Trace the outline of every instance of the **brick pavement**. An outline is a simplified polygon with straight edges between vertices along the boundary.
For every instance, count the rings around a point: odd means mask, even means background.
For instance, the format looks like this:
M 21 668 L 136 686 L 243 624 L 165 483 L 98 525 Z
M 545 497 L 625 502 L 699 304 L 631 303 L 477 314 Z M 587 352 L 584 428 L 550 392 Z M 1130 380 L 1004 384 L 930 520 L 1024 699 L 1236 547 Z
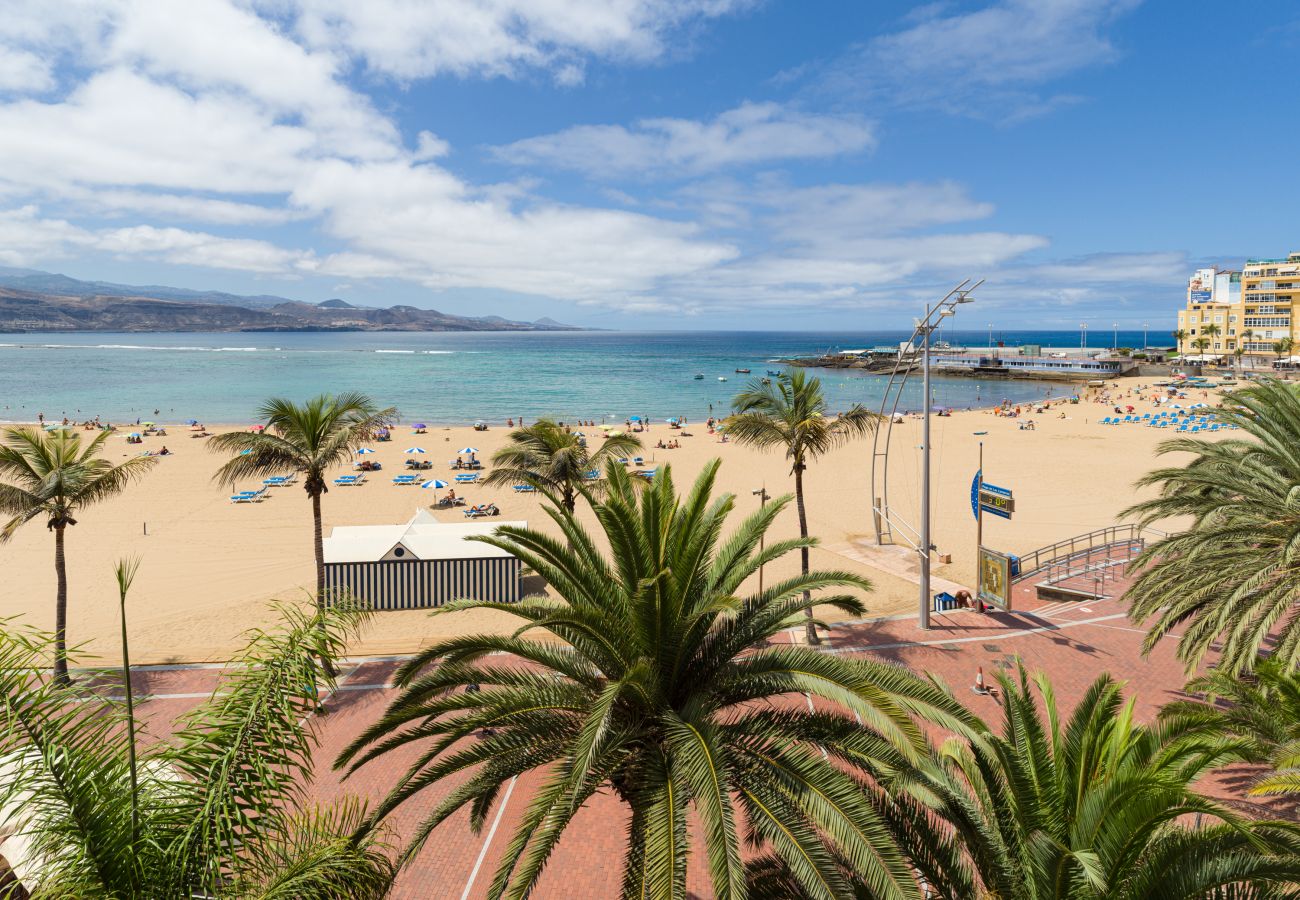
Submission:
M 1143 632 L 1130 623 L 1120 600 L 1106 598 L 1067 603 L 1039 604 L 1025 591 L 1015 596 L 1016 611 L 982 615 L 969 610 L 935 614 L 931 631 L 919 632 L 914 617 L 844 623 L 833 628 L 826 652 L 873 656 L 939 676 L 960 699 L 989 721 L 998 719 L 997 700 L 971 691 L 977 665 L 989 676 L 1022 658 L 1028 668 L 1050 674 L 1062 707 L 1069 710 L 1099 673 L 1106 671 L 1125 682 L 1126 693 L 1136 698 L 1137 716 L 1148 721 L 1161 704 L 1182 695 L 1183 669 L 1167 640 L 1145 657 L 1139 652 Z M 458 900 L 483 897 L 515 825 L 520 821 L 538 778 L 532 774 L 502 793 L 482 833 L 472 833 L 464 811 L 442 824 L 399 878 L 393 897 L 414 900 Z M 321 742 L 318 777 L 310 792 L 314 799 L 327 800 L 347 793 L 377 800 L 415 756 L 415 748 L 404 748 L 342 780 L 330 767 L 337 753 L 364 728 L 376 720 L 397 692 L 386 686 L 397 663 L 384 660 L 351 662 L 344 670 L 340 690 L 326 700 L 329 715 L 318 719 Z M 609 794 L 602 794 L 581 810 L 554 855 L 532 897 L 536 900 L 618 896 L 627 813 Z M 141 713 L 155 737 L 165 737 L 172 721 L 218 684 L 219 668 L 143 667 L 133 674 L 133 685 L 142 694 Z M 458 781 L 431 787 L 391 818 L 395 838 L 401 839 Z M 1242 771 L 1211 779 L 1206 788 L 1224 799 L 1242 797 Z M 688 885 L 702 897 L 709 896 L 706 862 L 697 851 L 689 861 Z M 797 629 L 785 636 L 794 641 Z

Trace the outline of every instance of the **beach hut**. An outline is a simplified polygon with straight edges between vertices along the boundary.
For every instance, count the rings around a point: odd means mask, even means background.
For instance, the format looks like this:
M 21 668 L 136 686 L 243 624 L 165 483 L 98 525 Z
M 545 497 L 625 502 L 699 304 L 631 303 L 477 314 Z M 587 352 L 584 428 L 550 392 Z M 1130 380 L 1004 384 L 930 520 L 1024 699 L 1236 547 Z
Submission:
M 509 553 L 481 542 L 466 540 L 469 536 L 489 534 L 502 525 L 526 527 L 527 522 L 439 522 L 428 512 L 420 509 L 407 523 L 395 525 L 335 527 L 324 541 L 325 581 L 328 596 L 351 596 L 377 610 L 423 609 L 440 606 L 453 600 L 468 598 L 498 602 L 517 602 L 520 598 L 520 560 Z

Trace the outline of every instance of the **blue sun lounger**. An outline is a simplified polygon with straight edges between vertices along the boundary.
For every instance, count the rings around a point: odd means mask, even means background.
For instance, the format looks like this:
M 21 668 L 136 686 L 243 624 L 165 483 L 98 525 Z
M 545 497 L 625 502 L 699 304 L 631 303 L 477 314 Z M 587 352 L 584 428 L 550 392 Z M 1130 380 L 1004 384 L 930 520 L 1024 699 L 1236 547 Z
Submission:
M 419 476 L 413 475 L 397 475 L 392 480 L 393 484 L 398 485 L 412 485 L 417 483 L 419 479 Z
M 333 483 L 337 486 L 354 486 L 364 483 L 365 479 L 365 475 L 345 475 L 334 479 Z
M 462 484 L 477 483 L 479 479 L 479 475 L 476 473 L 463 473 L 455 476 L 455 482 Z
M 529 493 L 536 492 L 537 489 L 532 485 L 528 484 L 517 484 L 512 487 L 516 493 Z

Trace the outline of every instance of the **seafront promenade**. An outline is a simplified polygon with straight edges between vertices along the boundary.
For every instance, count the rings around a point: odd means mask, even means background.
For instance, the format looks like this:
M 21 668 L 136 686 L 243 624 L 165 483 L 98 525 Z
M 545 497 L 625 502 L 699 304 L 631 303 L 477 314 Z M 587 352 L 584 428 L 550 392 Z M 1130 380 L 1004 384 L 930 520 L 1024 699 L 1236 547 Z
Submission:
M 1138 720 L 1150 721 L 1160 705 L 1183 696 L 1184 672 L 1167 641 L 1145 656 L 1140 651 L 1143 631 L 1128 620 L 1122 601 L 1114 599 L 1058 604 L 1035 604 L 1022 587 L 1015 612 L 983 615 L 970 611 L 934 614 L 932 631 L 920 633 L 912 616 L 841 623 L 834 628 L 823 652 L 887 660 L 941 678 L 960 700 L 988 722 L 996 722 L 1000 713 L 997 694 L 979 695 L 972 690 L 977 667 L 983 667 L 987 683 L 995 685 L 994 672 L 1013 670 L 1017 660 L 1050 676 L 1063 710 L 1071 710 L 1099 672 L 1108 672 L 1125 683 L 1126 694 L 1135 700 Z M 470 900 L 484 896 L 509 837 L 538 786 L 534 777 L 507 785 L 481 834 L 469 829 L 467 813 L 458 814 L 437 829 L 422 851 L 402 874 L 392 896 L 401 900 Z M 342 671 L 338 690 L 323 702 L 329 714 L 318 719 L 321 748 L 313 797 L 328 800 L 347 792 L 376 800 L 392 785 L 394 773 L 411 758 L 405 753 L 368 766 L 342 783 L 327 764 L 351 740 L 377 718 L 396 693 L 389 680 L 399 661 L 394 658 L 355 657 Z M 599 794 L 585 807 L 561 841 L 533 896 L 537 900 L 616 896 L 622 874 L 626 811 L 607 794 Z M 165 737 L 176 718 L 214 690 L 220 666 L 138 668 L 133 674 L 133 688 L 148 697 L 140 708 L 154 737 Z M 1245 801 L 1229 770 L 1204 787 L 1211 794 L 1254 816 L 1283 807 Z M 409 829 L 457 784 L 451 780 L 408 803 L 392 820 L 398 830 Z M 698 897 L 711 897 L 707 867 L 698 853 L 689 861 L 688 888 Z M 797 630 L 785 634 L 792 641 L 799 640 Z

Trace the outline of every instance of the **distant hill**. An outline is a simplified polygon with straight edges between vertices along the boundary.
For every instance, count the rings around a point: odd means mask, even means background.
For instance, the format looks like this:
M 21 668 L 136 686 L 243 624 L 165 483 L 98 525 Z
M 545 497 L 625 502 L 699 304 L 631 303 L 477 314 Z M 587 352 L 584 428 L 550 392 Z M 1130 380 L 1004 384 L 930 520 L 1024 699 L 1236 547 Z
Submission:
M 82 281 L 58 274 L 0 267 L 0 332 L 51 331 L 451 331 L 575 331 L 584 329 L 544 319 L 533 322 L 512 321 L 498 316 L 466 317 L 405 305 L 384 308 L 358 307 L 336 298 L 312 304 L 269 295 L 245 296 L 158 286 L 135 286 Z

